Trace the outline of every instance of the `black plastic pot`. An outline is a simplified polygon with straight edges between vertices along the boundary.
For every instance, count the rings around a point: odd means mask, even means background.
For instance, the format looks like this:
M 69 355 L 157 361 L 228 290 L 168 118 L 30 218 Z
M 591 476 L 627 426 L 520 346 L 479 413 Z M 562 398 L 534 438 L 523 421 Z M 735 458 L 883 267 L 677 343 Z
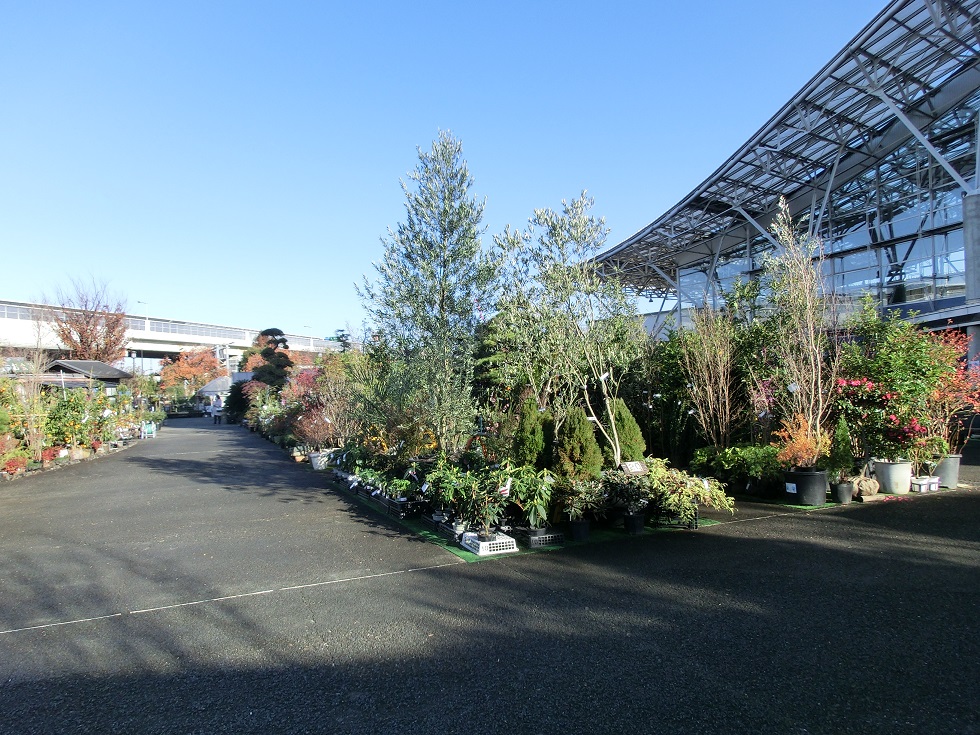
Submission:
M 581 519 L 577 520 L 569 520 L 569 536 L 572 541 L 585 541 L 588 539 L 590 531 L 590 521 L 587 519 Z
M 843 483 L 831 483 L 831 494 L 834 502 L 842 504 L 847 504 L 851 502 L 853 495 L 853 491 L 854 487 L 852 482 L 847 482 Z
M 825 470 L 807 471 L 799 470 L 785 473 L 786 491 L 786 500 L 794 505 L 813 506 L 826 504 L 828 488 L 827 474 Z
M 631 535 L 640 535 L 643 533 L 646 521 L 646 516 L 642 513 L 626 513 L 623 517 L 624 529 Z

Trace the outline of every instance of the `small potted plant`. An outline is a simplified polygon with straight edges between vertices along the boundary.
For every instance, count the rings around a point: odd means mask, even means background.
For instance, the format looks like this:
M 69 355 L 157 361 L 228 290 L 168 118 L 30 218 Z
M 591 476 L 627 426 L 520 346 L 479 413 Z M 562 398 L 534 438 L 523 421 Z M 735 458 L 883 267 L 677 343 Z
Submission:
M 631 535 L 642 534 L 647 518 L 647 512 L 656 496 L 648 474 L 633 474 L 618 470 L 609 470 L 603 473 L 602 482 L 608 494 L 611 506 L 622 510 L 624 529 Z
M 646 459 L 647 475 L 653 497 L 653 503 L 657 516 L 657 522 L 669 521 L 673 525 L 679 525 L 693 528 L 697 528 L 700 506 L 705 506 L 734 513 L 734 500 L 725 493 L 725 485 L 715 478 L 705 478 L 692 475 L 684 471 L 669 467 L 665 459 L 651 457 Z
M 562 489 L 560 496 L 560 507 L 569 519 L 569 535 L 573 541 L 586 541 L 590 532 L 590 519 L 587 514 L 595 516 L 601 513 L 605 506 L 606 496 L 600 481 L 592 479 L 575 479 Z
M 840 416 L 831 441 L 830 450 L 826 464 L 830 479 L 832 496 L 836 502 L 843 504 L 850 503 L 853 497 L 854 484 L 849 478 L 853 473 L 855 459 L 849 429 L 845 418 Z
M 466 517 L 472 528 L 477 528 L 479 541 L 493 541 L 496 537 L 496 526 L 499 522 L 509 501 L 509 489 L 499 483 L 499 476 L 492 472 L 464 472 L 461 478 Z
M 522 513 L 527 524 L 528 535 L 537 536 L 546 534 L 553 488 L 555 478 L 548 469 L 537 471 L 533 467 L 527 466 L 512 468 L 508 462 L 500 467 L 503 472 L 499 479 L 511 483 L 510 500 Z
M 914 475 L 911 480 L 911 488 L 918 492 L 927 492 L 939 489 L 941 480 L 934 472 L 941 458 L 949 454 L 949 445 L 942 436 L 925 436 L 916 440 L 908 452 L 908 458 L 912 464 Z

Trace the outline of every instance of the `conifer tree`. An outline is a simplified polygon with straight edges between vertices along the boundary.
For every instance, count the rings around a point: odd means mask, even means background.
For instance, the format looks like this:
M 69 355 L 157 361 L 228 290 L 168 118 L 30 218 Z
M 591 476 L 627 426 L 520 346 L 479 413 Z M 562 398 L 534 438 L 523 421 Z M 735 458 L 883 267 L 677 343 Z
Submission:
M 545 446 L 545 439 L 536 399 L 533 395 L 529 395 L 519 404 L 518 413 L 518 420 L 513 439 L 512 459 L 516 465 L 535 465 Z
M 603 463 L 602 453 L 595 436 L 593 426 L 582 407 L 574 406 L 568 412 L 565 420 L 557 431 L 557 444 L 555 454 L 556 472 L 569 479 L 587 479 L 599 476 Z
M 473 428 L 475 412 L 472 399 L 473 359 L 479 305 L 492 303 L 488 293 L 495 271 L 481 249 L 481 224 L 484 204 L 469 193 L 474 182 L 462 157 L 462 144 L 448 132 L 441 132 L 429 152 L 419 151 L 419 162 L 408 183 L 401 182 L 406 199 L 406 219 L 382 240 L 386 249 L 380 262 L 375 263 L 376 279 L 373 283 L 366 279 L 358 290 L 381 339 L 390 344 L 393 353 L 404 359 L 416 385 L 424 390 L 425 400 L 423 422 L 435 437 L 440 449 L 451 452 L 460 448 Z
M 617 427 L 618 436 L 621 454 L 621 461 L 638 461 L 644 458 L 646 446 L 640 426 L 622 398 L 616 397 L 612 403 L 614 414 L 614 420 L 609 422 Z M 608 463 L 613 465 L 614 461 L 612 449 L 607 440 L 603 447 L 603 453 Z

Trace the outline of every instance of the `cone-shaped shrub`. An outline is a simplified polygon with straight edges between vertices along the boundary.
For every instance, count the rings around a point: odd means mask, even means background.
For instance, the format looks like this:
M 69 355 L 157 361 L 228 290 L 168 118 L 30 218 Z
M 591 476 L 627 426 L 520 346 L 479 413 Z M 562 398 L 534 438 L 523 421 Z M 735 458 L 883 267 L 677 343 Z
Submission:
M 619 441 L 622 461 L 639 461 L 644 459 L 646 446 L 640 427 L 624 401 L 618 397 L 613 400 L 614 419 Z M 608 443 L 604 443 L 603 454 L 607 464 L 612 464 L 612 451 Z M 606 422 L 611 426 L 613 422 Z
M 595 437 L 594 428 L 581 407 L 573 407 L 557 432 L 557 444 L 555 454 L 556 472 L 570 479 L 586 479 L 599 476 L 603 465 L 602 452 Z
M 544 449 L 545 443 L 544 434 L 536 401 L 533 397 L 529 397 L 520 403 L 518 410 L 517 423 L 513 438 L 512 449 L 512 458 L 515 465 L 520 466 L 529 465 L 533 466 L 537 464 L 538 460 Z

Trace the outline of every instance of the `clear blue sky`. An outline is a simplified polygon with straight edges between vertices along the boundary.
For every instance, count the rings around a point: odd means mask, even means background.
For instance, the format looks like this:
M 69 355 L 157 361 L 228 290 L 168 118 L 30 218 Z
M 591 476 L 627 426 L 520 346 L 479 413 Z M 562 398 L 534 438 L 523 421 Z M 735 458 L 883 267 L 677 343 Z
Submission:
M 651 222 L 713 172 L 886 6 L 883 0 L 826 0 L 819 4 L 766 0 L 754 2 L 457 2 L 132 2 L 31 2 L 0 0 L 0 260 L 4 277 L 0 298 L 32 302 L 68 286 L 72 276 L 108 282 L 131 313 L 325 336 L 348 324 L 357 331 L 364 316 L 354 286 L 383 252 L 380 237 L 402 220 L 404 199 L 399 184 L 442 128 L 461 139 L 478 196 L 486 197 L 485 242 L 508 223 L 522 227 L 535 207 L 553 207 L 587 189 L 610 228 L 610 247 Z

